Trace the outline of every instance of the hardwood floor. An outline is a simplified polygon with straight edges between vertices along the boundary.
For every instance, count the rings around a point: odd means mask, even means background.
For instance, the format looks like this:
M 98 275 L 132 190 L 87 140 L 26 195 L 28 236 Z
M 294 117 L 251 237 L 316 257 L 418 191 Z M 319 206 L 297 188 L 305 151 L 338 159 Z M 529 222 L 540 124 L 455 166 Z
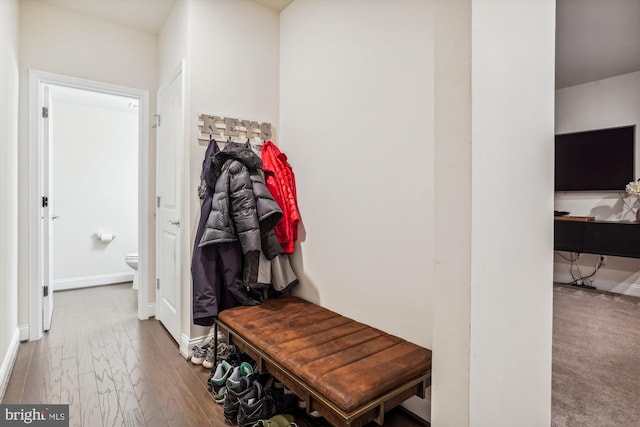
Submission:
M 59 292 L 54 293 L 54 312 L 51 330 L 39 341 L 21 343 L 3 403 L 48 404 L 62 403 L 70 405 L 70 426 L 96 427 L 145 426 L 156 427 L 225 426 L 222 408 L 214 402 L 206 387 L 209 371 L 184 359 L 179 353 L 177 344 L 157 320 L 137 321 L 137 294 L 126 284 Z M 388 413 L 386 427 L 410 427 L 422 425 L 399 409 Z

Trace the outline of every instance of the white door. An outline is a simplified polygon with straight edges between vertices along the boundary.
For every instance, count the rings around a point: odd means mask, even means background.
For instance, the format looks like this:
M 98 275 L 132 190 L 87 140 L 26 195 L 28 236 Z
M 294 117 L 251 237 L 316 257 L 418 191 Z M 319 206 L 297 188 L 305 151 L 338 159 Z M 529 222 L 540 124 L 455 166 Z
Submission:
M 54 221 L 52 203 L 53 203 L 52 184 L 52 131 L 50 127 L 51 104 L 49 86 L 42 84 L 42 112 L 41 116 L 42 124 L 42 185 L 43 193 L 41 207 L 41 216 L 42 243 L 41 247 L 42 273 L 43 319 L 43 330 L 46 331 L 50 330 L 53 310 L 53 289 L 51 289 L 52 271 L 51 255 L 52 251 L 52 221 Z
M 157 164 L 156 178 L 157 182 L 157 251 L 157 293 L 156 316 L 177 342 L 180 342 L 180 279 L 181 275 L 180 258 L 180 195 L 182 168 L 184 129 L 183 119 L 184 113 L 182 67 L 170 82 L 161 89 L 158 95 Z

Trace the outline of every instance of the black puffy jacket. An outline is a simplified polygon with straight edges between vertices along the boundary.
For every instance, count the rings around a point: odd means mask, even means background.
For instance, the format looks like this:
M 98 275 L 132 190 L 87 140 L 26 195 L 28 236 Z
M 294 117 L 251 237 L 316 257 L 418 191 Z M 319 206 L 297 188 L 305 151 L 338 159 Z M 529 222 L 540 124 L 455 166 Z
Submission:
M 214 191 L 211 208 L 199 246 L 239 240 L 245 257 L 256 260 L 261 249 L 269 260 L 283 252 L 273 230 L 284 214 L 269 192 L 260 173 L 262 162 L 259 156 L 248 145 L 229 142 L 213 159 L 213 171 L 218 177 Z

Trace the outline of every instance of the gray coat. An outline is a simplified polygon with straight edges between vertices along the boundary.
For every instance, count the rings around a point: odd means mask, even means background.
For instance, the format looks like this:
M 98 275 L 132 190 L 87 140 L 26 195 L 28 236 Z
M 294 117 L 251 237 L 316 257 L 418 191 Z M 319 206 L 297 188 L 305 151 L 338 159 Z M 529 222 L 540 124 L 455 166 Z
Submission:
M 245 262 L 259 259 L 259 251 L 262 250 L 267 258 L 271 259 L 283 252 L 273 229 L 284 214 L 269 192 L 260 173 L 262 162 L 259 156 L 247 145 L 229 142 L 213 159 L 213 170 L 217 177 L 211 208 L 199 246 L 239 240 L 245 257 Z

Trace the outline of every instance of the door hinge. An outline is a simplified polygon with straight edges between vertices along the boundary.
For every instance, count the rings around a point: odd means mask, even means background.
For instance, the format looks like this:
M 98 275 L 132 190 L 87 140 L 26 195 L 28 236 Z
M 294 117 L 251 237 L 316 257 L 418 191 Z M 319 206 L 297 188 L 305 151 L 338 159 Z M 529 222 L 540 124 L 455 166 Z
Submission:
M 41 204 L 43 208 L 48 207 L 49 201 L 47 196 L 44 196 L 43 195 Z
M 160 203 L 161 197 L 159 196 L 156 197 L 157 207 L 160 207 Z
M 161 115 L 159 114 L 155 114 L 154 117 L 156 118 L 156 122 L 155 126 L 153 126 L 154 128 L 162 126 L 161 125 Z
M 159 291 L 160 285 L 160 280 L 158 277 L 156 280 L 156 289 L 158 289 Z
M 48 118 L 49 116 L 49 111 L 48 107 L 42 107 L 42 117 L 44 118 Z
M 43 286 L 43 295 L 44 297 L 48 297 L 49 293 L 49 287 L 50 286 L 47 285 Z

